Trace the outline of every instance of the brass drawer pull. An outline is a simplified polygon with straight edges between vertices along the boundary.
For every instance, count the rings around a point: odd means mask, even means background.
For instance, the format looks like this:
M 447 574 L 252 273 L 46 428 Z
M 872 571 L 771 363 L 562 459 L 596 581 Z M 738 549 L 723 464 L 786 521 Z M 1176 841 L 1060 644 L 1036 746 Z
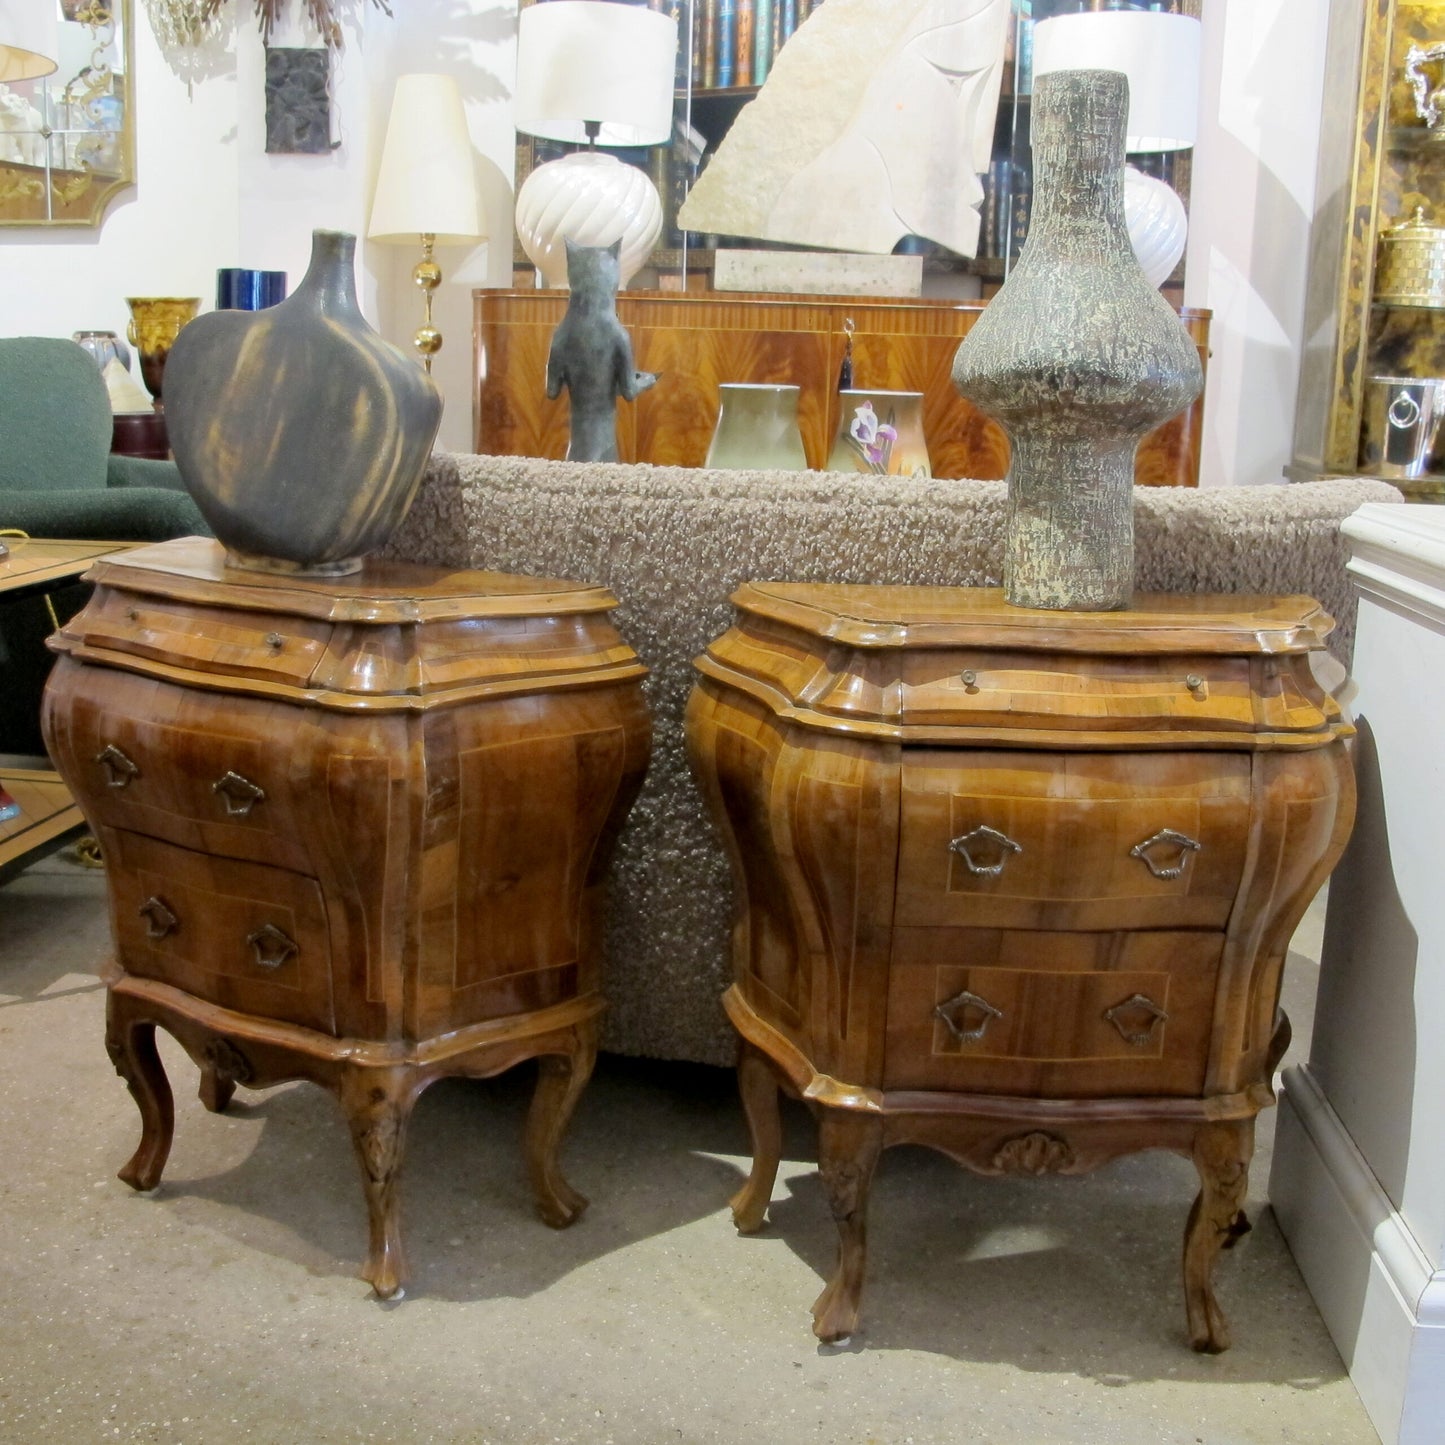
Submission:
M 228 770 L 219 780 L 212 784 L 212 791 L 223 799 L 227 816 L 247 816 L 256 802 L 265 801 L 266 793 L 262 788 L 235 772 Z
M 165 937 L 177 928 L 179 920 L 159 897 L 151 896 L 138 909 L 139 915 L 147 920 L 147 936 L 153 940 L 158 940 Z
M 281 930 L 268 923 L 249 934 L 246 941 L 254 951 L 256 964 L 260 967 L 270 969 L 280 968 L 291 957 L 299 953 L 297 944 Z
M 1201 843 L 1173 829 L 1166 828 L 1131 848 L 1130 855 L 1143 861 L 1154 877 L 1167 880 L 1177 879 L 1183 874 L 1190 855 L 1203 849 Z M 1160 857 L 1151 856 L 1151 851 Z
M 1001 874 L 1011 855 L 1022 853 L 1022 846 L 999 831 L 982 824 L 968 833 L 950 841 L 948 849 L 961 857 L 969 871 L 976 876 L 996 877 Z M 982 860 L 991 854 L 996 855 L 996 861 L 989 863 Z
M 107 744 L 95 758 L 95 762 L 106 770 L 107 786 L 113 789 L 123 789 L 135 778 L 141 774 L 136 764 L 118 748 L 112 744 Z
M 1136 993 L 1127 999 L 1105 1010 L 1103 1016 L 1114 1026 L 1126 1043 L 1142 1047 L 1153 1041 L 1156 1028 L 1168 1020 L 1168 1013 L 1142 994 Z
M 942 1020 L 959 1043 L 970 1043 L 982 1040 L 992 1020 L 1004 1017 L 1003 1013 L 978 995 L 966 990 L 935 1006 L 933 1013 Z M 962 1027 L 962 1021 L 971 1010 L 980 1016 L 979 1022 L 971 1028 Z

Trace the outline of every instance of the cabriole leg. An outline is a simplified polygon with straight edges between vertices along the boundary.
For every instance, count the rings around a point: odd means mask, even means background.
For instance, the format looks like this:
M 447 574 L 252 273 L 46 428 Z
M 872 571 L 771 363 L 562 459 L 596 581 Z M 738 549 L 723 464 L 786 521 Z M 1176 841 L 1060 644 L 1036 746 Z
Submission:
M 882 1120 L 853 1112 L 824 1108 L 819 1125 L 819 1171 L 839 1233 L 839 1252 L 835 1273 L 813 1306 L 815 1335 L 826 1343 L 851 1336 L 856 1327 L 866 1260 L 866 1209 L 873 1174 L 882 1146 Z
M 398 1191 L 408 1124 L 415 1096 L 404 1070 L 354 1067 L 342 1073 L 340 1097 L 360 1165 L 368 1212 L 369 1252 L 361 1277 L 370 1282 L 379 1298 L 386 1299 L 403 1295 L 407 1274 L 402 1242 Z
M 1197 1351 L 1217 1354 L 1229 1348 L 1231 1342 L 1228 1325 L 1215 1296 L 1211 1277 L 1220 1249 L 1232 1246 L 1250 1227 L 1243 1208 L 1248 1186 L 1248 1172 L 1254 1146 L 1254 1119 L 1203 1124 L 1194 1137 L 1193 1158 L 1202 1186 L 1190 1212 L 1185 1233 L 1183 1261 L 1185 1302 L 1191 1346 Z
M 586 1208 L 589 1201 L 565 1181 L 559 1163 L 560 1144 L 567 1126 L 594 1067 L 596 1055 L 596 1023 L 577 1027 L 575 1048 L 569 1055 L 544 1055 L 538 1059 L 538 1079 L 527 1121 L 525 1150 L 528 1170 L 541 1219 L 552 1228 L 563 1228 L 574 1222 Z
M 745 1040 L 741 1045 L 738 1067 L 739 1089 L 751 1139 L 753 1155 L 750 1176 L 730 1201 L 735 1226 L 741 1233 L 750 1233 L 762 1228 L 781 1159 L 781 1119 L 779 1105 L 779 1089 L 776 1076 L 766 1056 Z
M 107 999 L 106 1049 L 118 1074 L 124 1079 L 142 1117 L 142 1137 L 131 1159 L 119 1172 L 119 1178 L 137 1190 L 146 1191 L 158 1186 L 171 1146 L 174 1127 L 173 1096 L 155 1041 L 155 1022 L 132 1018 L 126 1005 L 112 992 Z

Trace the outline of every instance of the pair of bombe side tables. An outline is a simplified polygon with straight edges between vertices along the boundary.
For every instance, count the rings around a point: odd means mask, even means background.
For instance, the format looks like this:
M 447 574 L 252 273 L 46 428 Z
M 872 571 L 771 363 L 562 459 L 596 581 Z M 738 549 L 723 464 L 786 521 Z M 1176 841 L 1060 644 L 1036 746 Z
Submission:
M 739 1080 L 755 1158 L 732 1210 L 742 1231 L 762 1226 L 780 1158 L 779 1089 L 798 1095 L 818 1117 L 820 1174 L 839 1230 L 839 1262 L 814 1311 L 822 1340 L 848 1336 L 858 1323 L 869 1184 L 882 1148 L 926 1143 L 978 1172 L 1077 1173 L 1133 1150 L 1167 1147 L 1193 1158 L 1202 1183 L 1185 1231 L 1183 1286 L 1194 1347 L 1223 1350 L 1229 1335 L 1210 1282 L 1217 1253 L 1241 1232 L 1254 1125 L 1289 1035 L 1277 998 L 1288 937 L 1342 849 L 1354 810 L 1346 724 L 1308 666 L 1330 623 L 1308 598 L 1142 598 L 1130 614 L 1045 614 L 1006 606 L 996 590 L 745 584 L 735 625 L 703 655 L 687 716 L 688 754 L 735 868 L 735 981 L 723 1000 L 741 1041 Z M 158 1183 L 173 1132 L 172 1099 L 153 1036 L 163 1026 L 200 1067 L 202 1102 L 222 1111 L 236 1088 L 305 1077 L 337 1093 L 350 1125 L 371 1221 L 365 1278 L 386 1298 L 405 1283 L 397 1192 L 410 1108 L 430 1081 L 449 1074 L 484 1076 L 539 1059 L 525 1152 L 542 1219 L 561 1227 L 586 1205 L 558 1170 L 558 1144 L 595 1059 L 601 1009 L 601 917 L 607 857 L 646 769 L 651 736 L 640 663 L 607 620 L 612 595 L 581 584 L 373 562 L 349 579 L 281 577 L 225 569 L 219 546 L 189 538 L 98 563 L 92 603 L 61 630 L 43 717 L 50 750 L 103 846 L 116 951 L 108 978 L 107 1045 L 142 1114 L 142 1141 L 120 1177 L 141 1190 Z

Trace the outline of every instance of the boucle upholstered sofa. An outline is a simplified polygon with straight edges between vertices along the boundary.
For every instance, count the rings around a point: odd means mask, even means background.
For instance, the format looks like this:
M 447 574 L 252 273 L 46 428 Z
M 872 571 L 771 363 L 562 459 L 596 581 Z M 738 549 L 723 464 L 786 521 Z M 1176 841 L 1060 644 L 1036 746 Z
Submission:
M 721 1064 L 733 1061 L 733 1039 L 718 1000 L 729 979 L 730 880 L 727 863 L 689 774 L 683 746 L 683 712 L 693 677 L 691 661 L 732 619 L 729 594 L 745 579 L 995 585 L 1000 581 L 1005 490 L 1001 482 L 919 481 L 824 473 L 763 473 L 438 455 L 389 554 L 423 562 L 573 578 L 607 585 L 621 599 L 615 622 L 652 672 L 648 685 L 656 732 L 648 779 L 621 838 L 611 878 L 606 987 L 611 1006 L 603 1046 L 622 1053 Z M 1354 614 L 1338 523 L 1364 501 L 1399 501 L 1397 490 L 1379 481 L 1339 480 L 1309 484 L 1214 490 L 1136 489 L 1136 571 L 1140 591 L 1304 593 L 1317 597 L 1340 623 L 1330 645 L 1348 665 Z

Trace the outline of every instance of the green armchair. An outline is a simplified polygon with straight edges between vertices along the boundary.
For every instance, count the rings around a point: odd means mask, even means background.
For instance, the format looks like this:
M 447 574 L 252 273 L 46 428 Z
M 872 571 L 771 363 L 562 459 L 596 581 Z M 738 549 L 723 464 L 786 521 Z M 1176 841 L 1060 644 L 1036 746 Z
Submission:
M 18 529 L 33 536 L 144 542 L 211 533 L 170 462 L 110 455 L 112 416 L 105 385 L 92 358 L 72 341 L 38 337 L 0 338 L 0 530 Z

